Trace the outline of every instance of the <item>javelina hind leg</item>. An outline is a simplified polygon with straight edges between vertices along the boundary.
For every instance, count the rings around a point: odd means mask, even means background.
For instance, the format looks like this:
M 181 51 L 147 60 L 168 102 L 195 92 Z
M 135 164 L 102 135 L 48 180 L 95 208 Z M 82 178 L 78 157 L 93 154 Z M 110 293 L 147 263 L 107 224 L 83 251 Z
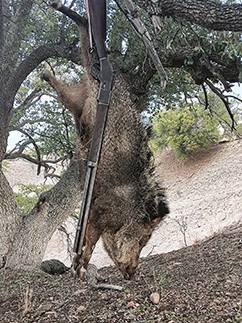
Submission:
M 54 88 L 58 95 L 59 97 L 61 94 L 61 93 L 59 89 L 58 82 L 54 76 L 53 76 L 49 70 L 44 70 L 41 75 L 42 80 L 45 80 L 47 82 Z
M 92 224 L 92 219 L 91 214 L 87 225 L 84 242 L 83 250 L 81 254 L 82 255 L 77 254 L 74 256 L 72 264 L 72 269 L 71 271 L 74 278 L 80 277 L 82 279 L 84 276 L 87 269 L 88 264 L 90 260 L 95 246 L 102 233 L 95 225 L 97 223 Z M 92 213 L 91 210 L 90 213 Z

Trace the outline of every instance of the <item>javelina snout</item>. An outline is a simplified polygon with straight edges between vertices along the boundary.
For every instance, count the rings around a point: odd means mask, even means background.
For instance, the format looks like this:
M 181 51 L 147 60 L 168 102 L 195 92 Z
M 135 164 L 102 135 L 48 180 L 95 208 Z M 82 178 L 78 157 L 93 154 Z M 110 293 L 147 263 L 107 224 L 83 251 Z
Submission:
M 146 245 L 150 238 L 153 230 L 158 225 L 162 218 L 157 218 L 146 223 L 137 223 L 132 219 L 117 232 L 115 233 L 110 231 L 104 233 L 102 237 L 104 246 L 109 255 L 119 269 L 123 275 L 125 279 L 129 280 L 133 278 L 137 268 L 140 254 L 142 249 Z

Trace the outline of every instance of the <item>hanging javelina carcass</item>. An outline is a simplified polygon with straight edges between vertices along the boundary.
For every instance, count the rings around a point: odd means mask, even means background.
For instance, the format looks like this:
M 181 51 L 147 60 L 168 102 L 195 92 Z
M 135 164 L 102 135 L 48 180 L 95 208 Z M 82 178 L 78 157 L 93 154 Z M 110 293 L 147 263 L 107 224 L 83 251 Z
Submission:
M 169 211 L 163 191 L 155 181 L 153 177 L 153 167 L 151 161 L 152 156 L 148 146 L 147 134 L 134 105 L 130 105 L 128 86 L 116 65 L 112 61 L 114 68 L 113 85 L 110 104 L 101 153 L 96 176 L 84 242 L 83 254 L 74 256 L 73 265 L 74 274 L 82 277 L 90 259 L 96 243 L 101 236 L 106 250 L 116 265 L 127 279 L 131 279 L 135 272 L 141 250 L 147 243 L 151 236 L 152 232 Z M 77 143 L 78 162 L 84 175 L 86 171 L 88 154 L 95 120 L 98 86 L 98 82 L 92 78 L 89 73 L 90 64 L 87 54 L 89 46 L 88 28 L 86 19 L 57 2 L 53 2 L 52 6 L 70 17 L 77 23 L 80 33 L 82 60 L 87 72 L 79 84 L 70 86 L 58 81 L 49 71 L 44 71 L 42 76 L 56 91 L 61 102 L 73 113 L 76 124 L 78 136 Z

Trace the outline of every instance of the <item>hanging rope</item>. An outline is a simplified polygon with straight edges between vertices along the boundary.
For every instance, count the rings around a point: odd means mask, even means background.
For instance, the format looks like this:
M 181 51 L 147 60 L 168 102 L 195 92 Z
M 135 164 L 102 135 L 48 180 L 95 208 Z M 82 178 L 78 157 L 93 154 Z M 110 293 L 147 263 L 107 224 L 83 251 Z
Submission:
M 88 0 L 86 0 L 86 9 L 87 13 L 88 27 L 89 39 L 90 45 L 90 49 L 92 52 L 93 48 L 92 33 L 91 26 L 91 22 L 89 8 L 89 4 Z

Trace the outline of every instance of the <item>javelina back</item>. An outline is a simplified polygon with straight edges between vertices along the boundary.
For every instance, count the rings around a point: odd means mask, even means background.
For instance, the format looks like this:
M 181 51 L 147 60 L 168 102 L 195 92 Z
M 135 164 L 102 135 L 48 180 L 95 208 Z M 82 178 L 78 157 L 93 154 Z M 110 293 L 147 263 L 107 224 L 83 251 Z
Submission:
M 154 229 L 169 211 L 166 202 L 163 191 L 155 181 L 153 175 L 152 155 L 148 146 L 148 136 L 134 105 L 130 103 L 128 87 L 117 67 L 115 66 L 112 94 L 101 155 L 96 177 L 87 227 L 84 242 L 84 249 L 83 254 L 74 256 L 73 265 L 74 271 L 80 270 L 80 277 L 86 269 L 97 241 L 102 236 L 104 246 L 109 255 L 123 274 L 125 278 L 130 279 L 135 272 L 141 250 L 147 243 Z M 87 160 L 95 117 L 98 84 L 87 74 L 78 86 L 68 86 L 57 80 L 46 70 L 42 77 L 54 87 L 61 101 L 74 115 L 78 128 L 83 130 L 77 146 L 81 171 L 85 174 Z M 71 17 L 79 25 L 83 59 L 86 69 L 89 63 L 86 57 L 86 48 L 88 43 L 87 30 L 82 17 L 56 2 L 51 5 Z M 80 102 L 76 105 L 72 102 Z

